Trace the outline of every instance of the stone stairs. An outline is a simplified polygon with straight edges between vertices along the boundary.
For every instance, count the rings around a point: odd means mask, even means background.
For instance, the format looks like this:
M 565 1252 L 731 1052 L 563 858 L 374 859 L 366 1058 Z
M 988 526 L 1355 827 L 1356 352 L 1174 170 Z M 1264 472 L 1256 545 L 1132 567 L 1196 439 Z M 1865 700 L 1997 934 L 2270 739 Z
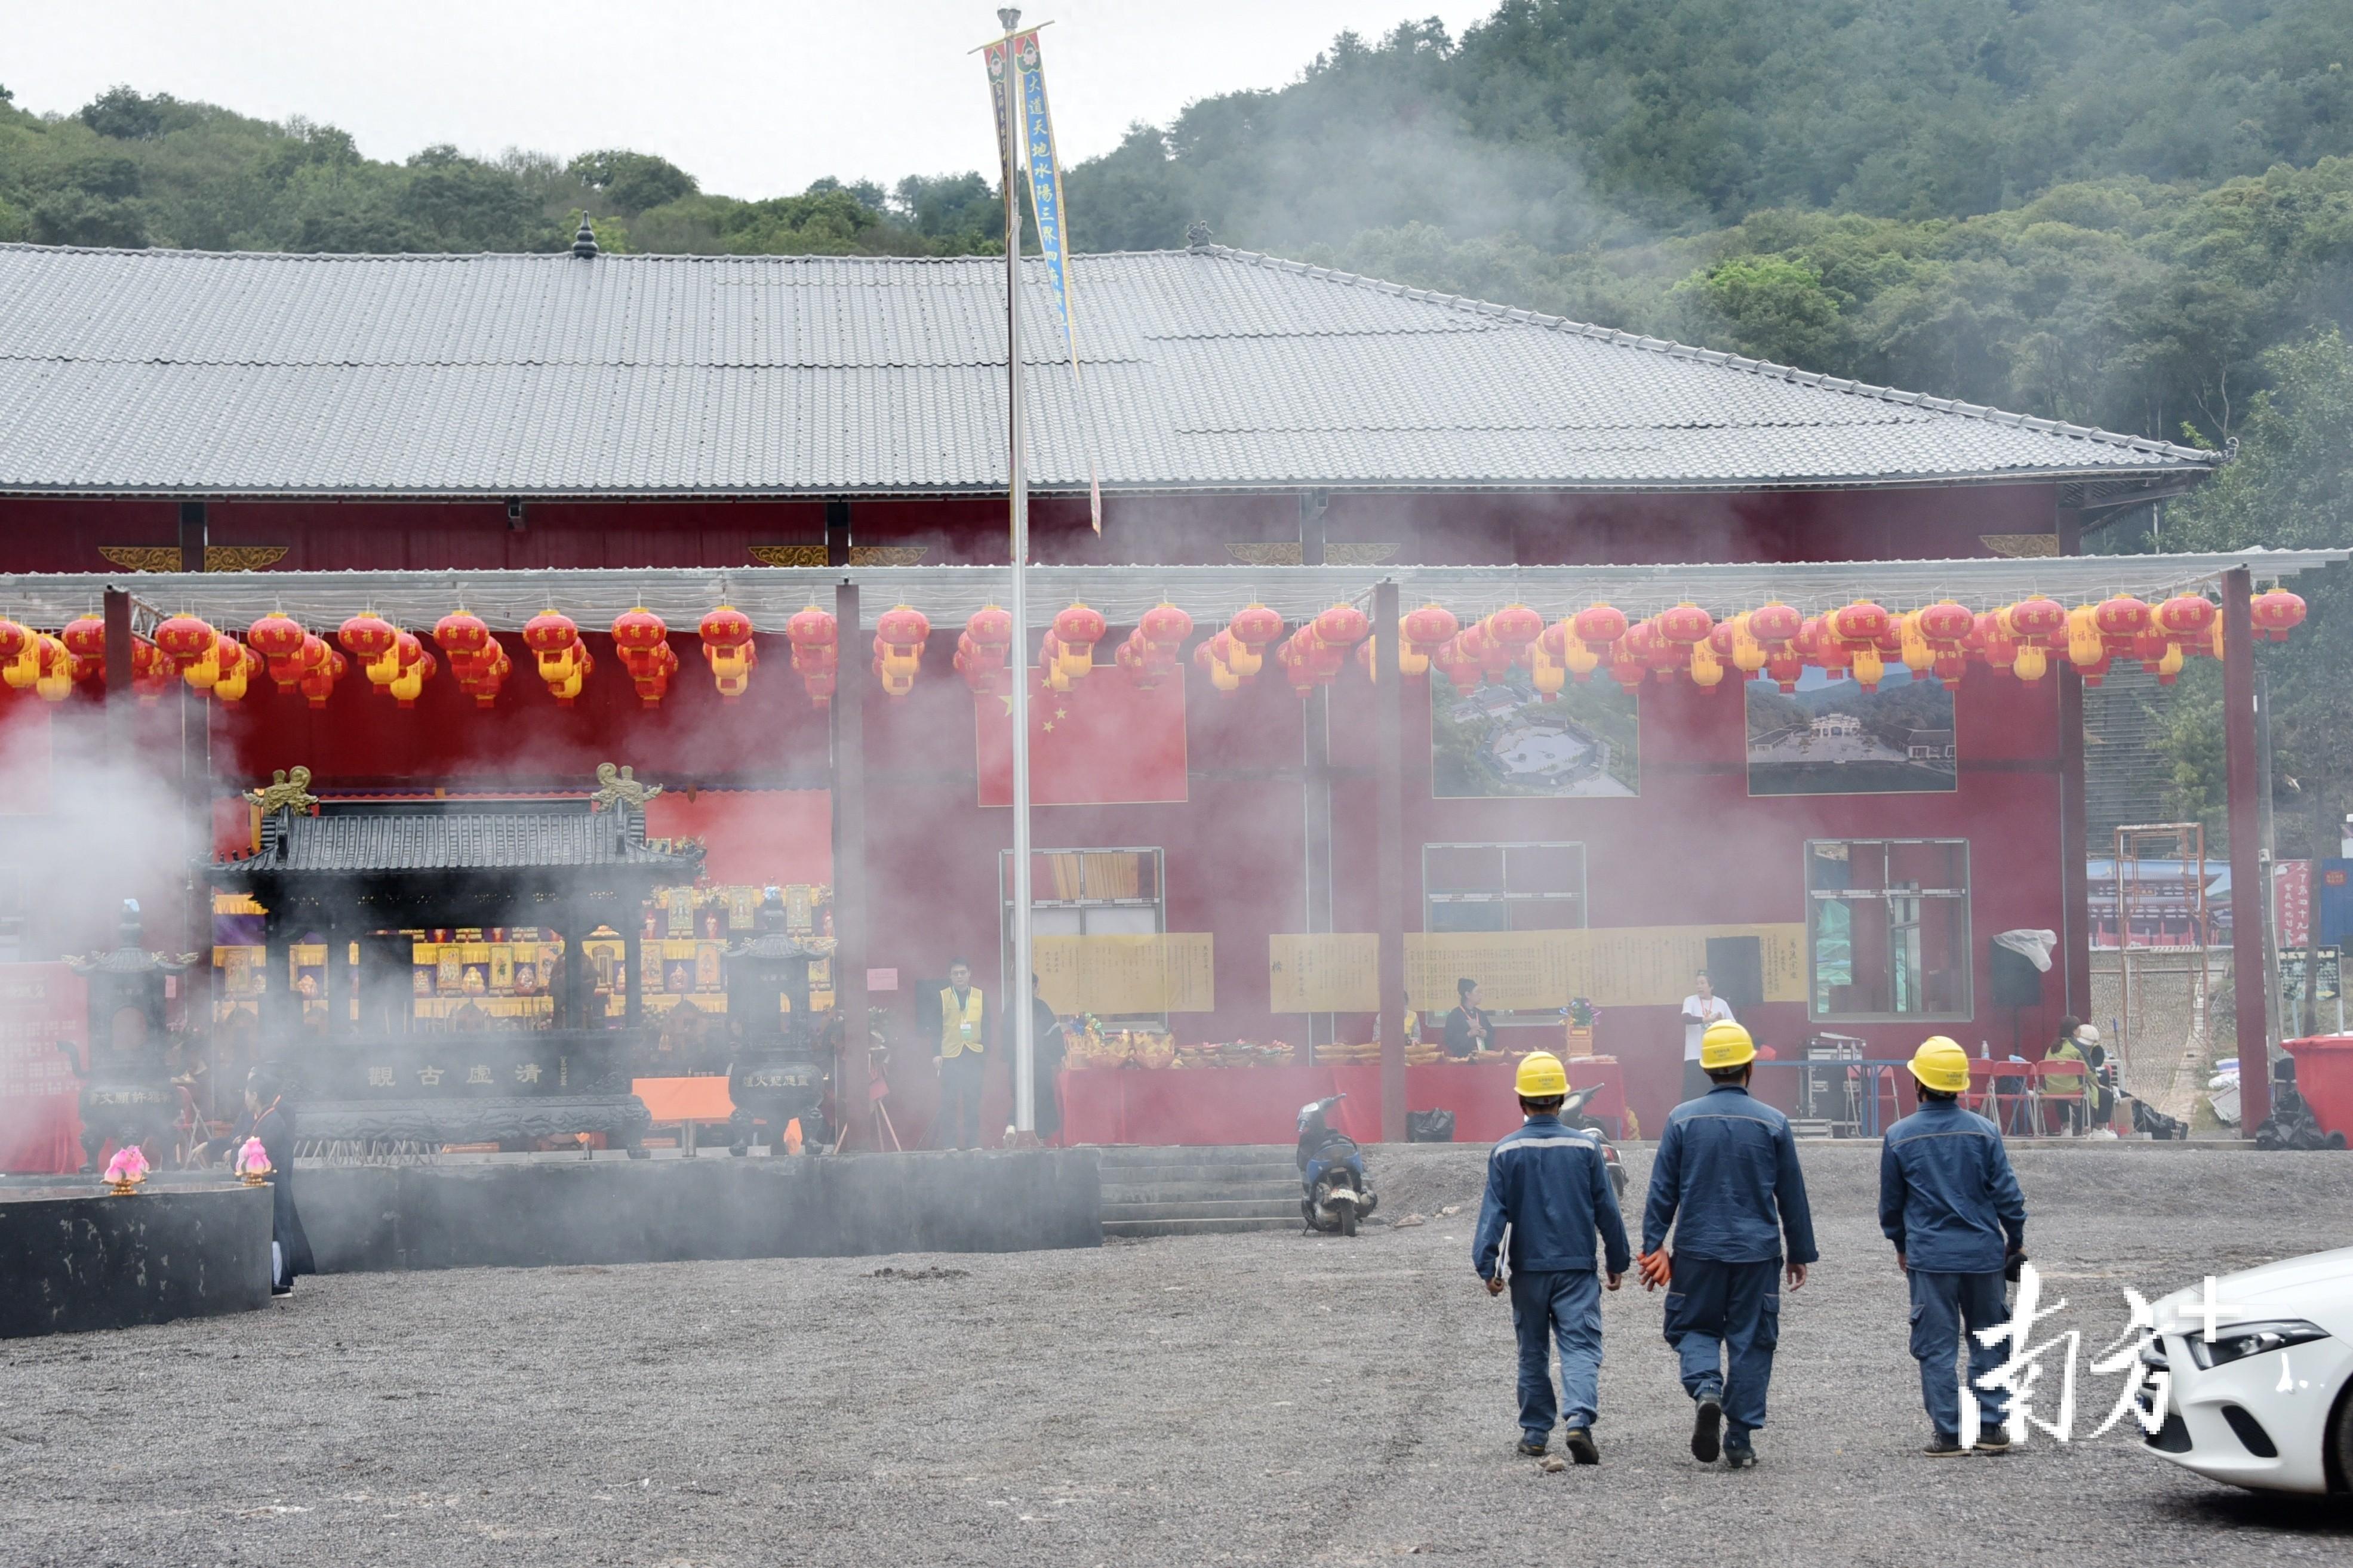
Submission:
M 1280 1145 L 1217 1147 L 1108 1146 L 1100 1152 L 1103 1228 L 1105 1237 L 1147 1237 L 1302 1228 L 1299 1180 L 1292 1147 Z

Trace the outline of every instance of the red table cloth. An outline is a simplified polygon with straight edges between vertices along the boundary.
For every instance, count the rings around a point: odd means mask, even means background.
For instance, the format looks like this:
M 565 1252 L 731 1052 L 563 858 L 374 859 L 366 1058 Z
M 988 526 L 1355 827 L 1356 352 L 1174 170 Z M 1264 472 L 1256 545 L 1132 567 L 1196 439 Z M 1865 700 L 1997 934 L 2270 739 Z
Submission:
M 0 1173 L 70 1173 L 80 1170 L 85 1157 L 79 1141 L 82 1129 L 75 1091 L 50 1094 L 0 1097 Z
M 1092 1068 L 1060 1073 L 1064 1143 L 1288 1144 L 1294 1142 L 1301 1106 L 1335 1093 L 1347 1094 L 1333 1119 L 1338 1130 L 1364 1142 L 1378 1142 L 1382 1114 L 1377 1064 L 1198 1068 Z M 1406 1071 L 1409 1110 L 1452 1110 L 1457 1142 L 1490 1142 L 1521 1125 L 1511 1062 L 1410 1065 Z M 1624 1088 L 1617 1063 L 1574 1059 L 1567 1064 L 1573 1086 L 1602 1085 L 1587 1110 L 1608 1124 L 1621 1125 Z

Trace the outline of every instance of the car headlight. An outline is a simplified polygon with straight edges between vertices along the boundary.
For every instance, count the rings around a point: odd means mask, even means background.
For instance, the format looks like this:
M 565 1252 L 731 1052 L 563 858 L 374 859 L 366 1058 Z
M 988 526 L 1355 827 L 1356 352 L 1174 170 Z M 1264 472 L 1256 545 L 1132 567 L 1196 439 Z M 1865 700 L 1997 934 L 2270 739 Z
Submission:
M 2192 1360 L 2204 1370 L 2327 1337 L 2327 1331 L 2306 1321 L 2282 1321 L 2232 1325 L 2225 1329 L 2218 1329 L 2211 1344 L 2200 1331 L 2189 1334 L 2185 1342 Z

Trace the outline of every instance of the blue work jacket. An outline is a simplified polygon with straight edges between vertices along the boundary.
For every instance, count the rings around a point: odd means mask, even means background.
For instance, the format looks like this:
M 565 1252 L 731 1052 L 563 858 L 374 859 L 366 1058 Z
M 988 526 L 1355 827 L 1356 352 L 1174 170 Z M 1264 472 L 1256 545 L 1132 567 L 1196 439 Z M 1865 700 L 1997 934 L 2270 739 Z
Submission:
M 2022 1195 L 1997 1128 L 1988 1120 L 1952 1102 L 1925 1101 L 1917 1111 L 1894 1124 L 1885 1136 L 1881 1164 L 1880 1222 L 1883 1232 L 1914 1268 L 1933 1272 L 1983 1273 L 2002 1269 L 2009 1248 L 2022 1250 L 2026 1212 Z
M 1782 1258 L 1785 1232 L 1788 1264 L 1809 1264 L 1819 1258 L 1804 1184 L 1788 1120 L 1780 1111 L 1752 1098 L 1743 1087 L 1720 1085 L 1701 1098 L 1675 1107 L 1667 1119 L 1655 1159 L 1644 1216 L 1644 1252 L 1656 1252 L 1673 1226 L 1676 1255 L 1723 1262 L 1759 1262 Z
M 1630 1265 L 1628 1237 L 1606 1170 L 1598 1132 L 1568 1130 L 1555 1115 L 1528 1117 L 1523 1127 L 1497 1142 L 1491 1152 L 1486 1187 L 1473 1245 L 1473 1267 L 1482 1280 L 1495 1277 L 1497 1256 L 1509 1226 L 1509 1262 L 1514 1272 L 1593 1271 L 1597 1237 L 1604 1246 L 1608 1273 L 1623 1274 Z

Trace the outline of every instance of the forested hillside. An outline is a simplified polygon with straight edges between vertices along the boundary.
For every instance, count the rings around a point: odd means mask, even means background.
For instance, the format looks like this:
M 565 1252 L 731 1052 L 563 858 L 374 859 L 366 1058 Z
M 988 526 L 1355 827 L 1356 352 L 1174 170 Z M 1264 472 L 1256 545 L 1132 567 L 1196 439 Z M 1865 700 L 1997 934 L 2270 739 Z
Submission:
M 1344 35 L 1284 88 L 1210 97 L 1069 171 L 1068 208 L 1082 249 L 1173 247 L 1203 220 L 1220 241 L 1877 382 L 2179 441 L 2242 444 L 2241 460 L 2165 517 L 2168 547 L 2353 542 L 2353 5 L 2344 0 L 1510 0 L 1457 40 L 1427 22 L 1372 40 Z M 885 188 L 823 179 L 800 195 L 750 201 L 702 191 L 692 174 L 647 150 L 479 157 L 437 146 L 398 163 L 372 160 L 330 125 L 278 124 L 123 86 L 66 116 L 23 113 L 0 87 L 0 241 L 364 251 L 560 249 L 586 210 L 608 250 L 955 254 L 1002 249 L 994 181 L 976 173 L 909 176 Z M 2281 776 L 2316 783 L 2323 817 L 2353 795 L 2353 607 L 2334 582 L 2313 589 L 2315 634 L 2274 650 Z M 2203 666 L 2178 708 L 2173 763 L 2181 809 L 2207 811 L 2220 789 Z M 2096 548 L 2149 548 L 2147 511 L 2099 535 Z

